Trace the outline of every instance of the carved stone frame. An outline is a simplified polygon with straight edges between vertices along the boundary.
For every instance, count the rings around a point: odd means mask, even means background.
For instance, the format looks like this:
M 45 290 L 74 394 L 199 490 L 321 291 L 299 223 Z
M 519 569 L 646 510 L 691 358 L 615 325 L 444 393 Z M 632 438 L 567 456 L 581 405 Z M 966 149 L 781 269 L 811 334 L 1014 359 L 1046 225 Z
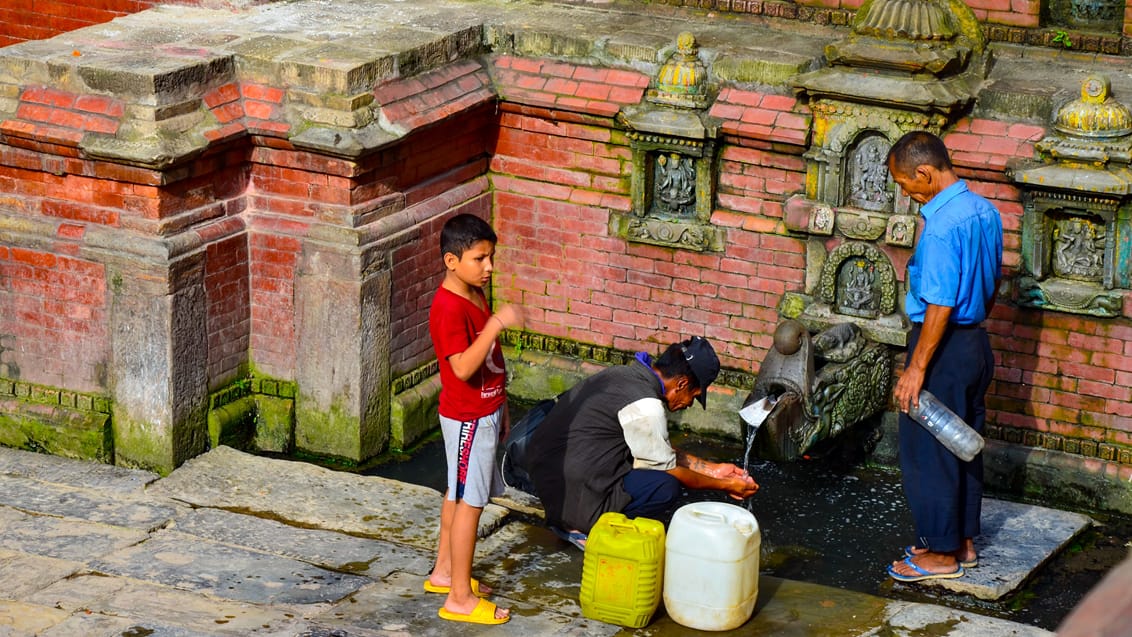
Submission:
M 715 139 L 693 139 L 655 133 L 632 130 L 627 133 L 632 153 L 631 197 L 632 201 L 632 215 L 611 212 L 610 223 L 611 233 L 630 241 L 700 251 L 723 252 L 725 243 L 725 230 L 710 223 L 713 208 L 715 178 L 713 172 L 716 149 Z M 653 213 L 653 193 L 656 156 L 673 152 L 693 159 L 695 170 L 696 199 L 693 216 L 689 218 Z

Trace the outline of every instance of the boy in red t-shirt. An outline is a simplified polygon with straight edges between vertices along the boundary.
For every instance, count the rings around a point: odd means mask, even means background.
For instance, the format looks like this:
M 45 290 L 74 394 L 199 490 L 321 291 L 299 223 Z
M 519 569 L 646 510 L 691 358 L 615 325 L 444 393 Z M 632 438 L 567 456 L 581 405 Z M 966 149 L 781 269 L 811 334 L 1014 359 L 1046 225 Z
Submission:
M 441 231 L 440 247 L 447 273 L 430 307 L 429 328 L 440 370 L 441 385 L 439 411 L 447 458 L 448 486 L 441 510 L 441 522 L 437 560 L 424 585 L 425 591 L 447 593 L 447 599 L 437 614 L 446 620 L 498 625 L 509 620 L 509 609 L 500 609 L 484 597 L 492 591 L 470 576 L 480 514 L 491 497 L 502 493 L 502 481 L 495 458 L 497 443 L 507 435 L 509 424 L 506 400 L 504 359 L 497 338 L 504 329 L 523 325 L 522 309 L 507 304 L 492 315 L 483 288 L 490 284 L 497 236 L 488 224 L 478 217 L 462 213 L 448 220 Z

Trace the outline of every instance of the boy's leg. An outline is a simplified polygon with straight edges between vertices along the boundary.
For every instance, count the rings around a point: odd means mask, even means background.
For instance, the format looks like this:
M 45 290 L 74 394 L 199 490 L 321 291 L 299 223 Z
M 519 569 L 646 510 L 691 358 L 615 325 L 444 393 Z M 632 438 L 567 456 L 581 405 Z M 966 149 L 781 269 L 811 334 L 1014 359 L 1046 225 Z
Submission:
M 502 494 L 502 481 L 494 459 L 503 413 L 501 408 L 494 413 L 472 422 L 453 421 L 442 417 L 449 462 L 449 495 L 455 495 L 452 505 L 452 516 L 447 539 L 451 587 L 444 606 L 451 613 L 470 614 L 479 602 L 471 588 L 471 571 L 480 515 L 483 507 L 493 495 Z M 509 610 L 496 608 L 495 617 L 501 619 L 509 617 Z
M 444 606 L 448 611 L 459 614 L 470 614 L 476 607 L 480 600 L 473 592 L 470 585 L 472 564 L 473 560 L 479 520 L 483 507 L 474 507 L 460 501 L 455 503 L 455 509 L 449 539 L 451 558 L 451 587 Z M 496 607 L 495 617 L 500 620 L 509 616 L 509 609 Z
M 443 497 L 441 509 L 437 556 L 432 571 L 429 576 L 429 581 L 433 584 L 439 586 L 449 586 L 452 580 L 451 575 L 452 558 L 451 549 L 451 531 L 456 509 L 457 502 L 448 499 L 447 490 Z

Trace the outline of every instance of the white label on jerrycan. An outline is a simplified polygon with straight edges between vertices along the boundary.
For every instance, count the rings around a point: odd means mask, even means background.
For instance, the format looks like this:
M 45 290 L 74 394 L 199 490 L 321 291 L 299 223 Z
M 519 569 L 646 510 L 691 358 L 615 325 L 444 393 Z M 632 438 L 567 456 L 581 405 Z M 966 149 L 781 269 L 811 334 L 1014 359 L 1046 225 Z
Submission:
M 665 546 L 665 563 L 663 597 L 667 613 L 675 622 L 693 629 L 719 631 L 737 628 L 750 618 L 757 598 L 761 536 L 757 521 L 749 511 L 731 504 L 716 502 L 702 502 L 685 505 L 676 511 L 670 524 Z

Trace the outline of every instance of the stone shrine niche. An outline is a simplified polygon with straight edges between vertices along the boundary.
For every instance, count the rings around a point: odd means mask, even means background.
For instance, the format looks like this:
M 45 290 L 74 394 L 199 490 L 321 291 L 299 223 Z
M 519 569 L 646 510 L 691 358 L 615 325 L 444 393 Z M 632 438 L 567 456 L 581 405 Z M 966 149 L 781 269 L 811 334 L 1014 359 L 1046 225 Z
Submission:
M 961 0 L 874 0 L 864 3 L 854 17 L 850 35 L 825 47 L 826 67 L 798 76 L 794 87 L 812 111 L 811 145 L 804 155 L 806 166 L 805 191 L 789 197 L 784 206 L 784 226 L 791 232 L 808 238 L 806 293 L 787 293 L 779 310 L 785 317 L 798 319 L 813 331 L 821 331 L 839 322 L 851 321 L 869 338 L 889 345 L 906 346 L 909 324 L 899 303 L 901 288 L 893 262 L 906 262 L 914 248 L 919 207 L 902 194 L 887 172 L 886 158 L 891 145 L 908 131 L 925 130 L 938 134 L 969 107 L 989 68 L 990 54 L 975 16 Z
M 886 165 L 886 157 L 891 145 L 883 136 L 871 133 L 862 135 L 855 147 L 849 155 L 847 163 L 848 177 L 844 182 L 847 189 L 845 200 L 848 205 L 872 211 L 892 212 L 894 185 Z
M 1111 97 L 1108 78 L 1093 75 L 1082 82 L 1081 97 L 1062 106 L 1055 115 L 1054 131 L 1035 145 L 1043 161 L 1013 166 L 1010 172 L 1015 182 L 1021 185 L 1024 211 L 1022 222 L 1022 273 L 1016 281 L 1016 302 L 1022 306 L 1103 317 L 1122 316 L 1124 293 L 1132 284 L 1129 279 L 1132 266 L 1132 245 L 1120 238 L 1132 235 L 1132 112 Z
M 675 50 L 658 72 L 643 104 L 624 107 L 616 119 L 625 129 L 632 153 L 631 214 L 610 213 L 610 233 L 630 241 L 700 251 L 720 251 L 724 250 L 725 230 L 710 223 L 714 192 L 713 168 L 719 132 L 718 126 L 705 115 L 708 102 L 706 83 L 706 69 L 700 60 L 695 39 L 689 32 L 678 35 Z

